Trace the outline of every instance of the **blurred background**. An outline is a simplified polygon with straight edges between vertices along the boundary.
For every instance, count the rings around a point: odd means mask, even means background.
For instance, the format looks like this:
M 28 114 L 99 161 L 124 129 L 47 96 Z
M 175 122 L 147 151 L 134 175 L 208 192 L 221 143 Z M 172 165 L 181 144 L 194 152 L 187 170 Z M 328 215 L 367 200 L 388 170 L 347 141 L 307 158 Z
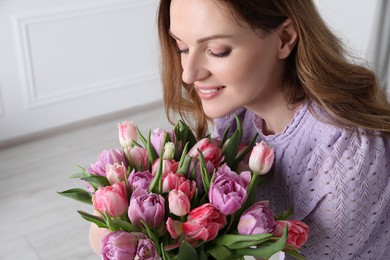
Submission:
M 144 132 L 156 128 L 168 129 L 169 125 L 164 114 L 159 76 L 159 52 L 156 27 L 156 16 L 157 0 L 0 0 L 0 259 L 23 259 L 32 260 L 55 259 L 101 259 L 91 251 L 88 241 L 88 223 L 76 213 L 76 209 L 91 211 L 91 207 L 60 196 L 55 192 L 76 187 L 84 187 L 80 181 L 67 179 L 70 175 L 77 172 L 75 164 L 87 167 L 96 161 L 101 150 L 119 147 L 116 124 L 124 120 L 134 120 Z M 359 60 L 376 71 L 384 87 L 389 83 L 390 0 L 315 0 L 324 19 Z
M 0 148 L 29 140 L 61 130 L 86 125 L 91 118 L 105 118 L 119 112 L 161 101 L 161 94 L 158 69 L 158 48 L 156 28 L 156 9 L 158 1 L 150 0 L 0 0 Z M 383 14 L 389 4 L 382 0 L 315 0 L 324 18 L 354 53 L 382 74 L 388 74 L 388 63 L 389 15 Z M 384 22 L 388 26 L 382 29 Z M 384 36 L 383 30 L 388 30 Z

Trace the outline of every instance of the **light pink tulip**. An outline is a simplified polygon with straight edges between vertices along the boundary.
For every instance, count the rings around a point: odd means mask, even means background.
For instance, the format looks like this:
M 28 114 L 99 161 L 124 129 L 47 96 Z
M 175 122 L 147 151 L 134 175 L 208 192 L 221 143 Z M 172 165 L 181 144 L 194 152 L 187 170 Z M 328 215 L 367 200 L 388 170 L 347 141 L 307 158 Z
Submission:
M 249 163 L 249 167 L 254 173 L 262 175 L 267 173 L 271 168 L 273 164 L 274 160 L 274 151 L 272 147 L 267 144 L 263 141 L 259 142 L 261 143 L 257 143 L 255 147 L 254 147 L 250 156 Z
M 111 185 L 115 183 L 118 183 L 124 181 L 127 175 L 127 169 L 124 165 L 124 164 L 115 163 L 113 164 L 107 164 L 106 167 L 106 176 L 109 181 Z
M 116 183 L 111 186 L 108 186 L 98 189 L 95 193 L 92 198 L 94 208 L 105 214 L 107 214 L 112 217 L 119 217 L 123 216 L 126 212 L 128 208 L 128 204 L 127 193 L 125 182 Z
M 149 163 L 147 149 L 139 146 L 133 146 L 135 147 L 130 147 L 127 149 L 125 149 L 125 155 L 128 160 L 130 167 L 139 171 L 144 171 L 149 169 Z
M 169 192 L 168 201 L 169 205 L 169 209 L 171 213 L 177 216 L 183 216 L 187 215 L 190 211 L 190 201 L 186 194 L 179 190 L 174 189 Z
M 130 147 L 134 145 L 134 141 L 136 142 L 138 139 L 137 131 L 136 126 L 133 121 L 124 121 L 126 122 L 118 123 L 119 134 L 118 132 L 119 138 L 119 140 L 122 147 Z
M 179 163 L 173 160 L 163 160 L 162 167 L 163 167 L 162 172 L 162 176 L 164 177 L 169 173 L 171 172 L 176 173 L 178 168 L 178 165 Z M 156 159 L 152 166 L 152 173 L 154 177 L 159 167 L 160 161 L 161 159 L 159 158 L 157 159 Z

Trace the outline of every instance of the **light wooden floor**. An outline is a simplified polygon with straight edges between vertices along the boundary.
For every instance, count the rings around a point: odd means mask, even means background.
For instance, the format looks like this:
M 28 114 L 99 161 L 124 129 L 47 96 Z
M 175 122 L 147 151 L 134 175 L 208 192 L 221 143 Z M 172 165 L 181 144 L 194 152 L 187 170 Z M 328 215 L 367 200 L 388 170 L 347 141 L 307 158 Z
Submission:
M 130 120 L 136 122 L 143 133 L 156 128 L 171 129 L 171 126 L 167 123 L 162 106 L 154 105 L 143 112 L 137 112 L 121 118 L 115 118 L 87 127 L 6 149 L 0 150 L 0 259 L 14 260 L 75 259 L 101 259 L 89 248 L 88 233 L 89 223 L 80 217 L 75 210 L 79 209 L 91 212 L 91 206 L 60 196 L 55 192 L 77 187 L 85 187 L 80 181 L 67 178 L 72 174 L 77 172 L 76 164 L 86 167 L 95 162 L 102 149 L 120 147 L 117 135 L 117 123 L 126 120 Z

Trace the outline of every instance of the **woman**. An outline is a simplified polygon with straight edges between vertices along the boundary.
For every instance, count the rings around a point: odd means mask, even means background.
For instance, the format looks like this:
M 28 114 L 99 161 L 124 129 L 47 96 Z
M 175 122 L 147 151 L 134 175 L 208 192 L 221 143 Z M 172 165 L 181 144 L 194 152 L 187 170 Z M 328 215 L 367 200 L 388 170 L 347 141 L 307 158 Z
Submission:
M 292 206 L 296 218 L 305 221 L 310 226 L 310 238 L 302 253 L 309 259 L 390 259 L 389 231 L 390 227 L 390 107 L 385 94 L 378 85 L 375 75 L 370 70 L 350 62 L 340 42 L 323 22 L 312 1 L 290 0 L 161 0 L 159 10 L 159 33 L 162 50 L 162 73 L 165 107 L 169 120 L 177 113 L 194 127 L 199 137 L 207 133 L 208 119 L 214 119 L 214 135 L 219 138 L 228 126 L 234 125 L 234 113 L 243 121 L 245 142 L 256 133 L 275 149 L 276 159 L 272 181 L 258 192 L 258 199 L 268 198 L 277 214 Z

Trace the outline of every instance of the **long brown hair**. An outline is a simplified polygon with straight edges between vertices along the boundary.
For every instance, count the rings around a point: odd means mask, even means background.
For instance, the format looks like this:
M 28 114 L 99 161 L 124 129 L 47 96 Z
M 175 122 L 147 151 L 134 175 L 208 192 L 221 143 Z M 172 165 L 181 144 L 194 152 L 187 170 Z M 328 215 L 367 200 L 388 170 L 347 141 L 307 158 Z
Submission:
M 293 105 L 304 100 L 308 102 L 314 101 L 332 116 L 334 124 L 345 125 L 379 131 L 390 135 L 390 108 L 385 91 L 380 87 L 374 73 L 365 67 L 352 62 L 340 41 L 325 24 L 311 0 L 213 0 L 227 6 L 237 20 L 246 22 L 255 29 L 260 29 L 266 32 L 271 32 L 287 19 L 291 19 L 298 34 L 298 41 L 295 48 L 286 61 L 285 86 L 286 99 Z M 198 136 L 204 135 L 207 131 L 207 118 L 202 109 L 202 105 L 192 86 L 184 83 L 181 78 L 182 70 L 176 45 L 169 32 L 170 26 L 170 0 L 161 0 L 158 15 L 158 25 L 160 42 L 161 46 L 163 95 L 166 113 L 169 120 L 173 122 L 173 115 L 177 113 L 195 130 Z

